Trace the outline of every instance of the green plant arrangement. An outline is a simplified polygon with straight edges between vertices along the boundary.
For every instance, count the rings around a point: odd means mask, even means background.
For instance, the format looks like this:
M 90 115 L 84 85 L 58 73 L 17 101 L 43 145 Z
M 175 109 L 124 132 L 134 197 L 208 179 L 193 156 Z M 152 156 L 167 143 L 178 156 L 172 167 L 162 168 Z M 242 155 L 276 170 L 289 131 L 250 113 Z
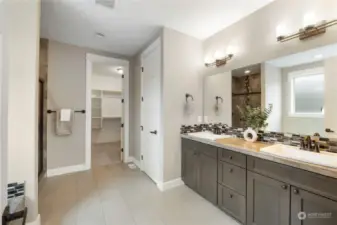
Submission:
M 266 128 L 268 125 L 267 120 L 272 111 L 272 104 L 269 104 L 268 108 L 264 109 L 261 109 L 261 107 L 252 107 L 248 105 L 246 105 L 243 109 L 239 106 L 237 106 L 238 109 L 241 115 L 241 119 L 245 122 L 246 127 L 250 127 L 255 130 L 262 129 Z

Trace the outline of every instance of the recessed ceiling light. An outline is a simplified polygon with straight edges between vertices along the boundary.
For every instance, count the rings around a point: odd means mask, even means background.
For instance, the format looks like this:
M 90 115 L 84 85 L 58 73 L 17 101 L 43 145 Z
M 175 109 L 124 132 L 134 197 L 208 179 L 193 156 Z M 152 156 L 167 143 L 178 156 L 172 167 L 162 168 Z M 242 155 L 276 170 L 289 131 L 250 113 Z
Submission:
M 245 73 L 246 74 L 248 74 L 252 72 L 250 70 L 246 70 Z
M 96 34 L 95 32 L 96 37 L 103 38 L 106 36 L 102 33 L 97 32 Z
M 323 58 L 323 55 L 322 54 L 318 54 L 314 56 L 314 58 L 319 59 Z

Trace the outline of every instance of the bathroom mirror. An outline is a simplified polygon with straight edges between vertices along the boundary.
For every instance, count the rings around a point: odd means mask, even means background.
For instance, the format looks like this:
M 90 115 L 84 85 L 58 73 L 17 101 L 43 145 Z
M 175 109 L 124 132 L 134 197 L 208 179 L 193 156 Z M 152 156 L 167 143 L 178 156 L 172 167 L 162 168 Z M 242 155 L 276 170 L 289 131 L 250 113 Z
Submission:
M 318 133 L 322 135 L 326 135 L 326 129 L 329 128 L 329 124 L 336 123 L 336 118 L 337 90 L 332 84 L 333 80 L 337 86 L 337 44 L 334 44 L 290 55 L 253 65 L 251 65 L 228 72 L 205 77 L 204 90 L 204 122 L 216 123 L 221 122 L 233 127 L 245 127 L 245 123 L 240 120 L 241 117 L 238 108 L 247 105 L 255 107 L 267 108 L 270 103 L 273 108 L 268 120 L 268 125 L 265 131 L 270 131 L 297 134 L 309 134 Z M 221 96 L 224 101 L 221 103 L 216 103 L 215 96 Z

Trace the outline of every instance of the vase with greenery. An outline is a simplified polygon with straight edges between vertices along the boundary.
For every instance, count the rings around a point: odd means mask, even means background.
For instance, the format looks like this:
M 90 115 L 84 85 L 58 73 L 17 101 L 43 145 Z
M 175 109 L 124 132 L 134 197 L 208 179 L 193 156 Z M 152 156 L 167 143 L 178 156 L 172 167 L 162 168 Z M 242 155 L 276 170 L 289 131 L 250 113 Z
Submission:
M 272 111 L 272 106 L 270 103 L 268 107 L 269 108 L 263 109 L 260 107 L 252 107 L 248 105 L 246 105 L 243 109 L 239 106 L 237 106 L 238 109 L 241 115 L 241 120 L 244 121 L 246 127 L 249 127 L 257 131 L 260 129 L 265 129 L 268 125 L 267 120 Z

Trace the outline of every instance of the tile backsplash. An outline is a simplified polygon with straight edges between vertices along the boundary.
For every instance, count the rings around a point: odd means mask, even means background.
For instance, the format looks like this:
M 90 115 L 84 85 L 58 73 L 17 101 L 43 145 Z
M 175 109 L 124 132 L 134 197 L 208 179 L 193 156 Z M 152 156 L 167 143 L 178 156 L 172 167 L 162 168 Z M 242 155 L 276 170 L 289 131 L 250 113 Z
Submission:
M 206 124 L 186 125 L 181 125 L 181 134 L 185 134 L 198 132 L 207 131 L 217 134 L 223 134 L 230 135 L 234 137 L 243 139 L 243 135 L 244 129 L 242 128 L 234 128 L 227 125 L 228 124 L 217 123 L 215 124 L 210 123 Z M 275 143 L 281 143 L 294 146 L 300 146 L 305 137 L 310 136 L 310 135 L 297 134 L 277 132 L 263 131 L 259 131 L 258 134 L 259 138 L 258 140 L 262 142 Z M 319 146 L 321 150 L 337 153 L 337 140 L 333 140 L 328 138 L 323 137 L 319 137 Z

